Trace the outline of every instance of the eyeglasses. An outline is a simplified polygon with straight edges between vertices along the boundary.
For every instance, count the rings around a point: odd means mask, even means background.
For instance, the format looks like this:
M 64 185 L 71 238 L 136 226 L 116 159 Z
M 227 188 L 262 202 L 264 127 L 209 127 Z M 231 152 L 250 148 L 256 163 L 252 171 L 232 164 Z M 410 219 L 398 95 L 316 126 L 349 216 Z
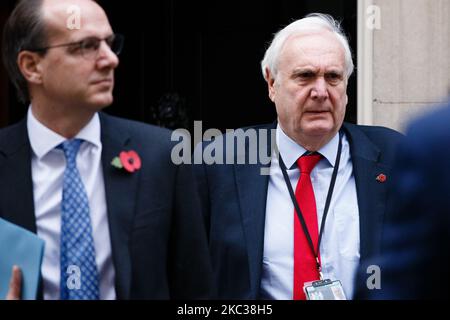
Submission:
M 69 51 L 74 54 L 80 53 L 84 58 L 89 59 L 93 59 L 97 58 L 99 51 L 100 46 L 102 41 L 104 40 L 114 54 L 119 55 L 123 48 L 124 40 L 124 36 L 120 34 L 114 34 L 106 38 L 102 39 L 95 37 L 89 37 L 77 42 L 67 43 L 61 44 L 40 48 L 27 49 L 25 50 L 36 52 L 44 52 L 50 49 L 54 48 L 65 47 L 69 47 Z

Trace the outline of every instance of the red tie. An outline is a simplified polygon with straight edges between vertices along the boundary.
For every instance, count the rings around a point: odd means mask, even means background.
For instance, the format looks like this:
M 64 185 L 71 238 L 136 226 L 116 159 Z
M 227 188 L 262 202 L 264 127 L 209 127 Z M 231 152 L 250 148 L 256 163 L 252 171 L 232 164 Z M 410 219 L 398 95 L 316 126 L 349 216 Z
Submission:
M 317 265 L 315 256 L 311 249 L 295 209 L 294 210 L 294 275 L 293 296 L 294 300 L 306 300 L 303 288 L 305 282 L 319 280 L 319 273 L 317 269 Z M 314 245 L 314 250 L 317 250 L 318 234 L 318 227 L 316 203 L 313 189 L 310 177 L 310 173 L 321 158 L 319 154 L 301 156 L 297 161 L 297 164 L 300 169 L 301 174 L 296 187 L 295 196 L 306 224 L 312 241 Z

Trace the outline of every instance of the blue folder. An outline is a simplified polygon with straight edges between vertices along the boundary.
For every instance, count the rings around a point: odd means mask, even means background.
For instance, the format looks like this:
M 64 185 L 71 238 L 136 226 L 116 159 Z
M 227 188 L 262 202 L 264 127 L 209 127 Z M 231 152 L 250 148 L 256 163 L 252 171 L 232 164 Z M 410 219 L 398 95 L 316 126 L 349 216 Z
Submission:
M 20 267 L 22 274 L 22 299 L 27 300 L 31 300 L 36 299 L 41 270 L 41 266 L 44 249 L 44 241 L 32 233 L 18 226 L 8 222 L 0 218 L 0 300 L 4 300 L 8 292 L 10 279 L 12 274 L 12 268 L 15 264 Z

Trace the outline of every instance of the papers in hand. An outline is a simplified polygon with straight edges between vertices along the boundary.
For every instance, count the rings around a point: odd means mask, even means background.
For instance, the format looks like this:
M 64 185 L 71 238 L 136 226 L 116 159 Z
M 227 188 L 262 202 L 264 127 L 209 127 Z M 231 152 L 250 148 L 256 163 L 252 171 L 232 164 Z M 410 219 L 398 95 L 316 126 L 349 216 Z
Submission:
M 13 265 L 17 265 L 21 269 L 22 275 L 22 299 L 27 300 L 36 299 L 40 275 L 41 266 L 44 249 L 44 241 L 32 233 L 18 226 L 8 222 L 0 218 L 0 299 L 5 299 L 8 292 Z

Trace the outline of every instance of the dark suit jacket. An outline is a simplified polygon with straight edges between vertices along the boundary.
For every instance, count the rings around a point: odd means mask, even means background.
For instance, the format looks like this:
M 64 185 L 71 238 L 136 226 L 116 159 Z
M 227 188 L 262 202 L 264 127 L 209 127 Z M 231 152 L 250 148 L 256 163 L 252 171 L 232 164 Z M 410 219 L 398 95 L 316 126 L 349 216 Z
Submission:
M 367 279 L 366 269 L 367 265 L 379 265 L 381 272 L 381 290 L 367 290 L 364 281 L 359 281 L 361 285 L 357 293 L 357 298 L 386 299 L 449 299 L 450 275 L 449 269 L 450 261 L 450 121 L 450 104 L 446 108 L 419 119 L 411 125 L 404 143 L 400 147 L 394 168 L 396 173 L 395 182 L 392 186 L 392 198 L 387 215 L 387 222 L 382 242 L 382 251 L 379 257 L 366 261 L 362 266 L 358 277 L 363 279 Z
M 209 242 L 215 279 L 219 298 L 230 299 L 255 299 L 259 298 L 263 249 L 266 201 L 269 177 L 260 175 L 261 164 L 239 165 L 196 165 L 195 170 L 204 214 L 208 229 Z M 358 126 L 344 123 L 344 130 L 350 144 L 359 207 L 361 236 L 360 250 L 362 258 L 378 251 L 386 199 L 386 191 L 391 170 L 391 163 L 396 144 L 402 135 L 388 128 Z M 388 178 L 386 183 L 378 183 L 376 177 L 383 172 Z M 254 129 L 274 129 L 276 124 L 254 127 Z M 235 150 L 236 158 L 243 158 L 242 154 Z M 245 151 L 248 152 L 248 144 Z
M 195 192 L 192 167 L 183 165 L 178 166 L 173 164 L 170 157 L 173 144 L 170 140 L 170 131 L 141 123 L 120 119 L 100 113 L 102 150 L 102 160 L 113 261 L 116 275 L 115 286 L 118 299 L 185 299 L 208 298 L 211 290 L 211 269 L 205 231 L 201 214 L 198 198 Z M 26 119 L 16 125 L 0 130 L 0 216 L 35 233 L 36 231 L 31 170 L 31 160 L 32 152 L 27 134 Z M 121 151 L 135 149 L 142 161 L 142 167 L 139 171 L 132 173 L 114 168 L 110 163 Z

